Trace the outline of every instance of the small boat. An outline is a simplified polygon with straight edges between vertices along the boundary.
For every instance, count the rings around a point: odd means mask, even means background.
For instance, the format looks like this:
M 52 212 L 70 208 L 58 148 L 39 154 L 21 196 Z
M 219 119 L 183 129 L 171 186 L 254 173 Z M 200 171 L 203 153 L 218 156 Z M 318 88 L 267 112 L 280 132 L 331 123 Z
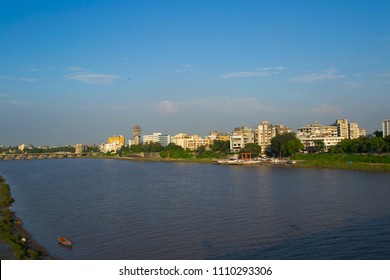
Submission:
M 18 226 L 22 225 L 22 221 L 18 219 L 15 220 L 15 225 L 19 225 Z
M 73 246 L 72 245 L 72 242 L 64 237 L 62 236 L 60 237 L 58 237 L 58 242 L 63 245 L 69 247 Z

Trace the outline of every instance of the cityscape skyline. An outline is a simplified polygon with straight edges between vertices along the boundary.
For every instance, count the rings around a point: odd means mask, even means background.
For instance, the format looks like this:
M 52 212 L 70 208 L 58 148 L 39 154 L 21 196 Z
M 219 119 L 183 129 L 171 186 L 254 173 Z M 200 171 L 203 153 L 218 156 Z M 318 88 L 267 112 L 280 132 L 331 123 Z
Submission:
M 370 132 L 382 129 L 381 122 L 389 118 L 390 60 L 390 3 L 386 1 L 326 1 L 322 2 L 304 1 L 156 1 L 65 1 L 4 2 L 0 15 L 0 145 L 14 145 L 24 143 L 36 145 L 58 145 L 103 142 L 107 135 L 120 134 L 130 138 L 133 124 L 139 123 L 146 135 L 158 131 L 172 135 L 181 132 L 205 135 L 214 130 L 226 132 L 243 125 L 254 127 L 264 120 L 289 126 L 295 131 L 304 124 L 318 122 L 328 125 L 336 119 L 351 119 Z

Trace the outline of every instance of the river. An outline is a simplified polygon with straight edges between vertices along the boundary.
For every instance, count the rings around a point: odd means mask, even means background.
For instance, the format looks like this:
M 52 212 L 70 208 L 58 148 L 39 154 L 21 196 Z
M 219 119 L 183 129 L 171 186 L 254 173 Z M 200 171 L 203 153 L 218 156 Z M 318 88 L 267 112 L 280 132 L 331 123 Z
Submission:
M 191 163 L 151 162 L 99 159 L 50 159 L 39 160 L 0 161 L 0 173 L 11 186 L 11 193 L 15 200 L 12 209 L 23 222 L 24 227 L 31 233 L 36 241 L 49 250 L 52 255 L 61 259 L 106 259 L 265 259 L 390 259 L 390 173 L 260 166 L 233 166 Z M 60 234 L 74 241 L 71 250 L 58 244 L 57 238 Z

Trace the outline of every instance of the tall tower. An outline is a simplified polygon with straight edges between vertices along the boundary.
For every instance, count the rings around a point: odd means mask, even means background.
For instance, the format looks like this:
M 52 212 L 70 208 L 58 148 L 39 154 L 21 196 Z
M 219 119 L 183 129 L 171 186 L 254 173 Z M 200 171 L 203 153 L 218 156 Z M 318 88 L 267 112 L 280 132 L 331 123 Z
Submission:
M 133 127 L 133 144 L 136 145 L 140 144 L 141 142 L 141 128 L 138 124 L 134 126 Z
M 386 120 L 384 120 L 382 121 L 382 125 L 383 137 L 389 136 L 390 134 L 390 119 Z

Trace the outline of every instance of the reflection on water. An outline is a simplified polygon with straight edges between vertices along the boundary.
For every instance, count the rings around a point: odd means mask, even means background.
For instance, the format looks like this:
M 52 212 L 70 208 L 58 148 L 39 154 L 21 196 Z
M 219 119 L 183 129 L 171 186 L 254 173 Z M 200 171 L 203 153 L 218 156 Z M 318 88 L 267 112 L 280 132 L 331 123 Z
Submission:
M 376 173 L 313 169 L 297 169 L 260 166 L 245 167 L 198 164 L 81 159 L 62 159 L 64 160 L 0 161 L 0 173 L 10 182 L 12 194 L 16 201 L 12 208 L 24 222 L 24 226 L 33 234 L 34 238 L 56 256 L 65 259 L 298 259 L 356 259 L 389 259 L 390 253 L 390 188 L 383 183 L 390 180 L 390 173 Z M 60 235 L 69 237 L 74 243 L 72 251 L 59 247 L 56 238 Z

